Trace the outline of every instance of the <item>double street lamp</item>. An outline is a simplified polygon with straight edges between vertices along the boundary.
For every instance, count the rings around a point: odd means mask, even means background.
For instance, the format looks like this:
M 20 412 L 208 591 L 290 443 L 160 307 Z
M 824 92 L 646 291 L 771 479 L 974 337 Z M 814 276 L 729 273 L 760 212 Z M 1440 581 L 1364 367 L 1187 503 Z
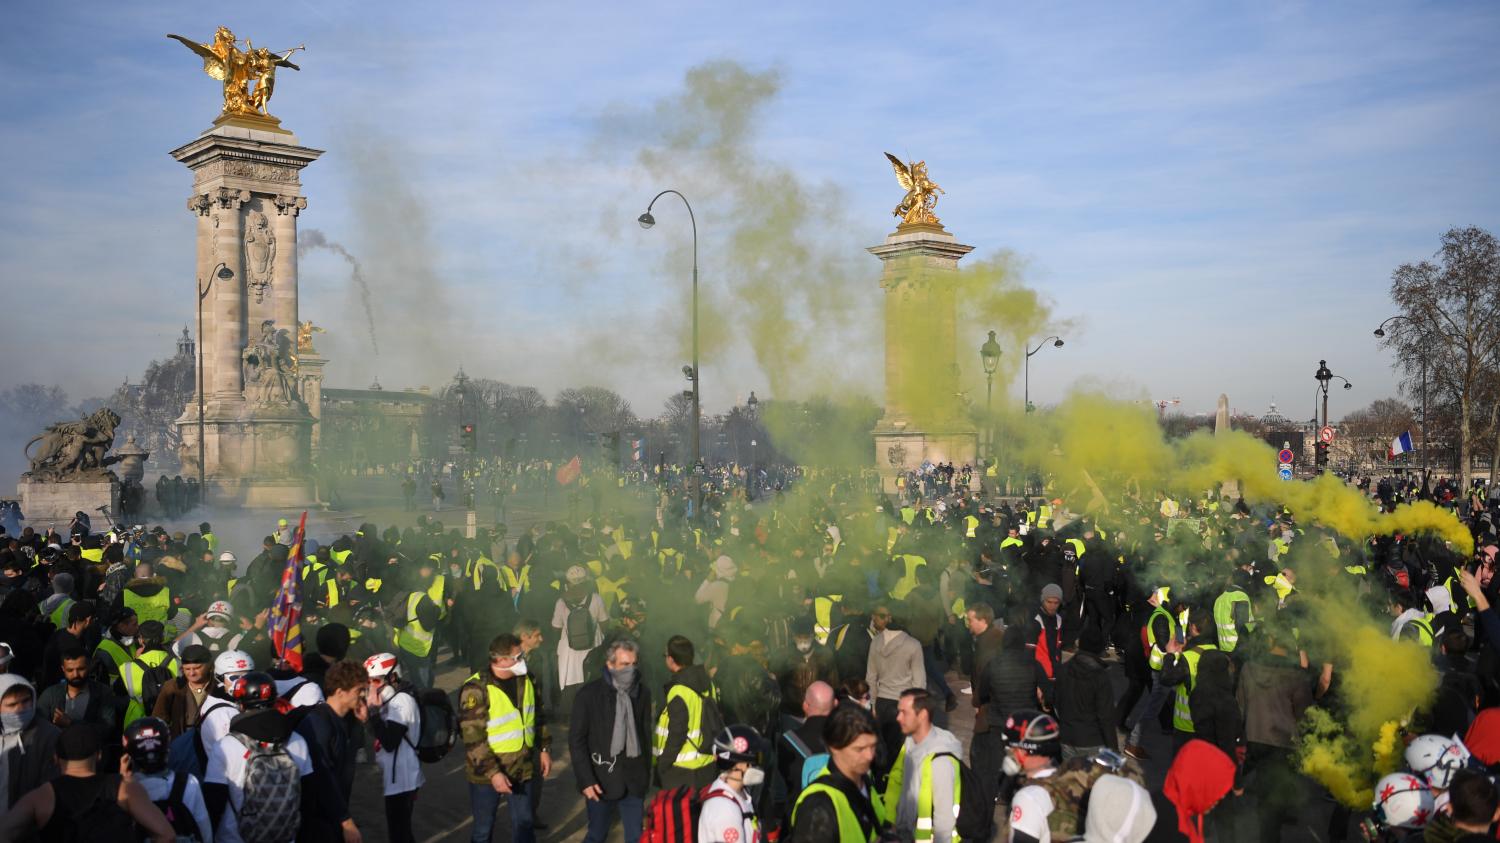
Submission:
M 1039 343 L 1037 347 L 1030 349 L 1026 352 L 1023 399 L 1025 412 L 1030 413 L 1033 409 L 1029 399 L 1029 362 L 1031 358 L 1042 350 L 1047 344 L 1050 339 L 1053 348 L 1060 348 L 1064 346 L 1064 342 L 1060 337 L 1050 336 Z
M 701 468 L 700 432 L 701 420 L 701 397 L 699 355 L 699 294 L 698 239 L 695 216 L 686 197 L 677 190 L 669 189 L 657 194 L 650 202 L 645 212 L 638 217 L 638 222 L 643 229 L 649 229 L 655 225 L 655 219 L 651 212 L 657 200 L 670 193 L 682 200 L 689 214 L 693 237 L 692 293 L 691 304 L 691 364 L 683 368 L 683 372 L 691 384 L 691 390 L 684 393 L 691 399 L 692 416 L 691 439 L 693 518 L 699 518 L 701 503 L 701 482 L 699 475 Z
M 235 275 L 225 262 L 220 262 L 209 275 L 207 283 L 198 282 L 197 321 L 198 334 L 197 343 L 197 394 L 198 474 L 200 503 L 206 508 L 208 501 L 208 492 L 206 484 L 205 451 L 205 422 L 203 302 L 211 290 L 215 278 L 228 281 Z
M 1327 450 L 1329 445 L 1321 440 L 1321 427 L 1326 427 L 1329 423 L 1328 402 L 1329 388 L 1332 381 L 1336 379 L 1342 381 L 1344 390 L 1352 389 L 1352 383 L 1342 376 L 1332 373 L 1327 366 L 1326 360 L 1320 360 L 1318 368 L 1314 376 L 1319 385 L 1314 395 L 1321 394 L 1321 423 L 1317 425 L 1320 429 L 1314 433 L 1318 438 L 1315 444 L 1317 455 L 1315 462 L 1315 468 L 1320 471 L 1325 470 L 1328 462 Z M 1318 415 L 1318 407 L 1315 402 L 1315 422 Z
M 1427 358 L 1419 355 L 1420 363 L 1420 400 L 1421 404 L 1420 433 L 1421 439 L 1420 468 L 1425 481 L 1427 471 L 1427 437 L 1426 433 L 1427 411 Z M 1390 324 L 1399 320 L 1413 321 L 1411 317 L 1403 314 L 1399 314 L 1386 319 L 1373 331 L 1373 335 L 1378 338 L 1384 338 L 1386 334 L 1385 327 Z

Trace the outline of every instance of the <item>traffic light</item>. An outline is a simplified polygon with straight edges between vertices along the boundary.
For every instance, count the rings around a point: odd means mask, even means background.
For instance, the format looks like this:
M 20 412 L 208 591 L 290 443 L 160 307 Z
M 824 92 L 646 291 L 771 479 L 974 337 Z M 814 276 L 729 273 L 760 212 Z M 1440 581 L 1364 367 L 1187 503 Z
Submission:
M 460 426 L 460 439 L 462 448 L 467 451 L 472 453 L 477 450 L 477 439 L 475 425 L 471 423 L 465 423 Z
M 1316 472 L 1321 473 L 1327 470 L 1329 459 L 1329 444 L 1318 440 L 1315 444 L 1315 468 Z

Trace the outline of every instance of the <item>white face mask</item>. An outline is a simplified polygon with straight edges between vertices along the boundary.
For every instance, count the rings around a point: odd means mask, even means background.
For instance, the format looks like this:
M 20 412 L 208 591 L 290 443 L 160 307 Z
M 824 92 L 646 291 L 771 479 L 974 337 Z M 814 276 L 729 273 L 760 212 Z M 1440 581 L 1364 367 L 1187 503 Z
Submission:
M 510 669 L 510 671 L 513 675 L 518 677 L 527 675 L 528 671 L 527 665 L 524 660 L 518 660 Z
M 384 684 L 379 690 L 379 698 L 382 704 L 388 703 L 396 695 L 396 690 L 391 684 Z
M 1002 769 L 1005 774 L 1009 776 L 1016 776 L 1022 773 L 1023 769 L 1022 765 L 1013 755 L 1008 753 L 1005 757 L 1002 763 Z
M 762 768 L 751 766 L 745 770 L 742 776 L 742 785 L 746 787 L 753 787 L 764 783 L 765 779 L 765 772 Z
M 221 638 L 229 632 L 228 627 L 210 625 L 202 628 L 200 632 L 210 638 L 215 639 Z

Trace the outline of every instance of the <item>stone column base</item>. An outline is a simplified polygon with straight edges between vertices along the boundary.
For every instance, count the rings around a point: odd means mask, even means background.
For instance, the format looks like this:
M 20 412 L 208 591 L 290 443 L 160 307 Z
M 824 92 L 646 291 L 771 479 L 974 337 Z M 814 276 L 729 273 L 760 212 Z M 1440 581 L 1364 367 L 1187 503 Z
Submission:
M 314 480 L 303 478 L 269 479 L 257 478 L 232 479 L 219 478 L 207 478 L 209 508 L 235 507 L 258 509 L 277 509 L 318 508 Z
M 98 508 L 106 506 L 113 519 L 121 518 L 121 483 L 112 472 L 103 472 L 88 478 L 61 482 L 35 479 L 24 475 L 17 487 L 25 522 L 40 531 L 52 526 L 64 534 L 76 511 L 81 511 L 89 515 L 97 533 L 107 529 L 108 520 Z
M 960 467 L 966 463 L 977 468 L 978 434 L 972 431 L 946 432 L 931 432 L 907 429 L 877 429 L 873 432 L 876 463 L 881 476 L 882 490 L 888 493 L 896 492 L 896 479 L 900 474 L 917 469 L 925 462 L 938 463 L 950 463 Z

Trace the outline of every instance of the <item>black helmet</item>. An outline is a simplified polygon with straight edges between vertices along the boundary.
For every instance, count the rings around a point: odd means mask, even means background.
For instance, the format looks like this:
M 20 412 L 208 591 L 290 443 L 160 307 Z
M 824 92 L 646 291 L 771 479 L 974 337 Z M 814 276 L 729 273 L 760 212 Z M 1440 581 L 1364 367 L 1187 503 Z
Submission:
M 763 767 L 764 742 L 758 731 L 751 726 L 738 724 L 726 727 L 714 740 L 713 751 L 717 769 L 727 770 L 742 762 L 747 762 L 752 766 Z
M 132 722 L 124 731 L 125 747 L 135 771 L 145 773 L 157 773 L 166 769 L 170 739 L 170 728 L 166 722 L 157 717 L 143 717 Z
M 1005 722 L 1002 734 L 1007 746 L 1035 754 L 1057 757 L 1061 754 L 1058 722 L 1050 715 L 1034 710 L 1018 710 L 1010 714 Z
M 274 680 L 269 674 L 259 671 L 251 671 L 236 679 L 230 687 L 230 696 L 246 711 L 263 709 L 273 706 L 277 699 L 278 695 Z

